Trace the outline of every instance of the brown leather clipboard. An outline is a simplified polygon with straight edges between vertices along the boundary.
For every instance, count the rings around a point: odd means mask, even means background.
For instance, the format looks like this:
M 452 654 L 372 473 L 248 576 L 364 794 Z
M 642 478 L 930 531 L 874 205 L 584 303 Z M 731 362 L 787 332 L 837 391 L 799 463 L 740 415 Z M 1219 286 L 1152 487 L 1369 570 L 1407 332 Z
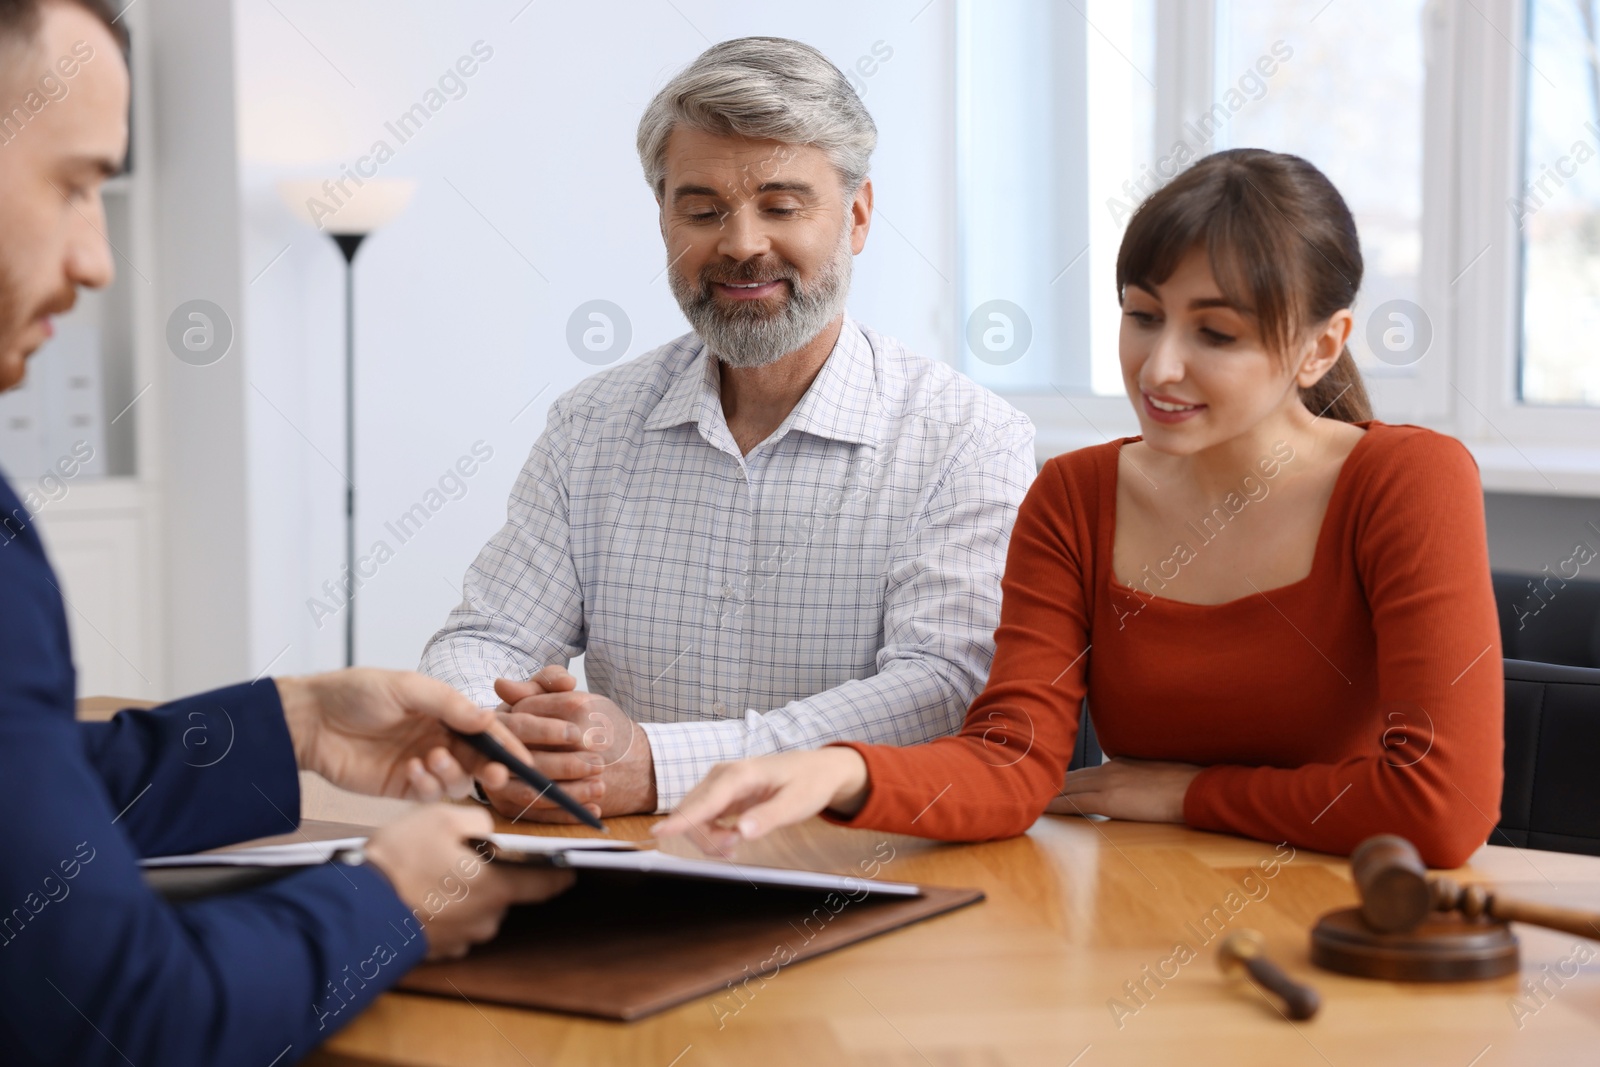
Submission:
M 624 1021 L 636 1020 L 707 994 L 728 993 L 755 975 L 770 981 L 778 972 L 802 960 L 983 900 L 982 890 L 923 887 L 921 897 L 871 895 L 868 881 L 855 894 L 654 877 L 630 872 L 581 871 L 573 888 L 553 902 L 512 909 L 498 937 L 461 960 L 429 964 L 414 969 L 398 984 L 402 990 Z

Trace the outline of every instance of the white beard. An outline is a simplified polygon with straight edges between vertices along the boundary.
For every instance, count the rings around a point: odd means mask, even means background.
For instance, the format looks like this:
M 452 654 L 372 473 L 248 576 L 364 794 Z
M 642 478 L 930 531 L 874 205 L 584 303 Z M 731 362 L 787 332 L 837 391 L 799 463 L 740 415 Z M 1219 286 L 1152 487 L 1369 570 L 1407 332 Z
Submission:
M 726 309 L 719 305 L 704 279 L 697 285 L 674 268 L 668 270 L 670 287 L 684 314 L 708 348 L 723 364 L 738 368 L 764 367 L 805 346 L 844 311 L 852 275 L 853 256 L 849 241 L 851 230 L 847 220 L 833 258 L 820 269 L 814 283 L 804 288 L 791 276 L 791 291 L 782 308 L 774 314 L 758 307 Z

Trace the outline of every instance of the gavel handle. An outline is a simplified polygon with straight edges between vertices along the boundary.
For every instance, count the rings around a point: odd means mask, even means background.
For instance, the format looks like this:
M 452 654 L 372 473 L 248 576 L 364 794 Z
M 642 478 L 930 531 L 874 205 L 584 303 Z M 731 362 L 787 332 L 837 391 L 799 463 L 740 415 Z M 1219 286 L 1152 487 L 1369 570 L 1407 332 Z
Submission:
M 1520 922 L 1565 932 L 1593 940 L 1600 940 L 1600 914 L 1542 904 L 1507 899 L 1491 894 L 1488 899 L 1487 914 L 1496 920 Z
M 1320 1006 L 1320 997 L 1314 989 L 1296 982 L 1272 961 L 1262 956 L 1253 956 L 1242 961 L 1252 981 L 1281 997 L 1287 1008 L 1286 1014 L 1293 1020 L 1305 1020 L 1311 1018 Z

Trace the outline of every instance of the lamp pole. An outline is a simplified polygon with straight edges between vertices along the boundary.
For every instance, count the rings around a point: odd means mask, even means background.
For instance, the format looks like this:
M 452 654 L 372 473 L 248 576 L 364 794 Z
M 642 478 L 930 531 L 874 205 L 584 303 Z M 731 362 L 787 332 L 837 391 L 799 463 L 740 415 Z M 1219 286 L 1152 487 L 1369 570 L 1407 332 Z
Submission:
M 359 183 L 354 195 L 341 188 L 348 200 L 331 196 L 331 182 L 299 181 L 279 181 L 278 192 L 292 212 L 304 222 L 331 236 L 345 261 L 345 483 L 345 613 L 344 662 L 347 667 L 355 665 L 355 627 L 354 596 L 358 577 L 356 568 L 355 421 L 354 258 L 366 238 L 393 219 L 410 201 L 416 183 L 405 179 L 370 179 Z
M 346 550 L 345 667 L 354 666 L 355 638 L 355 619 L 354 596 L 356 586 L 355 509 L 355 389 L 353 263 L 356 254 L 367 233 L 336 233 L 331 235 L 345 259 L 345 356 L 346 518 Z

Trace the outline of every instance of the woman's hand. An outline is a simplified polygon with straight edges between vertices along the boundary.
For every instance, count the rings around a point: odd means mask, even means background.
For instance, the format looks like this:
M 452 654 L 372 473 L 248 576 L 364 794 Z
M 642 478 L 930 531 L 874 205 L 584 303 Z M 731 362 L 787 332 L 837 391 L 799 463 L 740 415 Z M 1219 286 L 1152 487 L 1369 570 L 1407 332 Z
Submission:
M 468 796 L 474 774 L 490 789 L 503 788 L 510 775 L 504 766 L 486 759 L 446 729 L 450 726 L 468 733 L 488 730 L 512 752 L 526 759 L 527 751 L 489 709 L 480 708 L 442 681 L 411 672 L 354 668 L 301 678 L 275 679 L 300 768 L 317 772 L 334 784 L 356 792 L 425 801 Z
M 487 862 L 466 843 L 470 838 L 486 839 L 493 830 L 493 819 L 482 808 L 441 804 L 420 807 L 372 833 L 364 848 L 367 861 L 385 875 L 406 907 L 420 920 L 429 946 L 428 959 L 455 958 L 465 955 L 472 945 L 488 941 L 495 935 L 510 904 L 542 902 L 572 885 L 573 872 L 522 868 Z
M 1114 758 L 1101 765 L 1068 771 L 1061 794 L 1047 806 L 1046 811 L 1057 814 L 1102 815 L 1120 819 L 1139 821 L 1182 823 L 1184 800 L 1189 785 L 1202 767 L 1183 763 Z
M 653 828 L 657 837 L 686 835 L 704 851 L 728 855 L 740 840 L 752 840 L 778 828 L 797 823 L 828 808 L 847 817 L 859 812 L 865 801 L 869 782 L 865 760 L 851 747 L 831 746 L 819 750 L 783 753 L 716 765 L 667 818 Z

